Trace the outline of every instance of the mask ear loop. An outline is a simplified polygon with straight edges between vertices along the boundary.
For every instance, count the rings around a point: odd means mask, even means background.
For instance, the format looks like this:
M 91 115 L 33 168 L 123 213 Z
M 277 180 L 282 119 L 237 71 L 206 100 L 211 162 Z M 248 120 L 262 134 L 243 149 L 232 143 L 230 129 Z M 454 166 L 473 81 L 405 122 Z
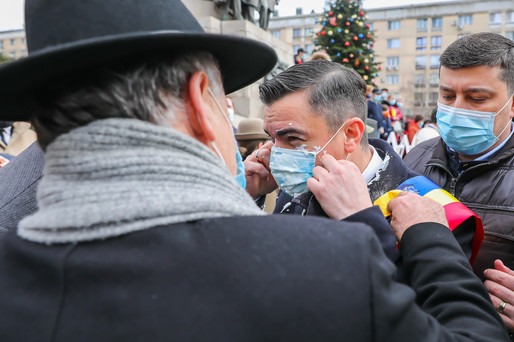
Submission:
M 346 120 L 339 128 L 335 133 L 329 140 L 316 154 L 317 155 L 323 151 L 328 145 L 337 135 L 346 124 L 347 122 Z M 349 154 L 348 154 L 345 160 L 347 160 L 349 156 Z
M 512 123 L 512 120 L 509 119 L 506 126 L 504 128 L 496 137 L 497 138 L 499 138 Z M 510 98 L 505 105 L 496 113 L 495 118 L 498 115 L 506 108 L 510 101 Z M 514 95 L 514 92 L 511 96 L 511 99 Z

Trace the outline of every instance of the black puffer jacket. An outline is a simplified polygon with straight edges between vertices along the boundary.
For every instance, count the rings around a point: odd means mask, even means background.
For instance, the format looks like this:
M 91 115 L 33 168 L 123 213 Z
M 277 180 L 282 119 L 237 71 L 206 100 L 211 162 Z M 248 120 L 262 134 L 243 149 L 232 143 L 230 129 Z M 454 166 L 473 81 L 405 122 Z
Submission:
M 514 135 L 489 161 L 462 163 L 459 167 L 460 172 L 455 172 L 456 157 L 450 154 L 441 138 L 435 138 L 417 145 L 404 159 L 405 163 L 412 169 L 424 175 L 448 191 L 482 218 L 485 232 L 483 244 L 473 265 L 475 273 L 482 278 L 484 269 L 493 267 L 494 259 L 500 259 L 510 268 L 514 268 Z

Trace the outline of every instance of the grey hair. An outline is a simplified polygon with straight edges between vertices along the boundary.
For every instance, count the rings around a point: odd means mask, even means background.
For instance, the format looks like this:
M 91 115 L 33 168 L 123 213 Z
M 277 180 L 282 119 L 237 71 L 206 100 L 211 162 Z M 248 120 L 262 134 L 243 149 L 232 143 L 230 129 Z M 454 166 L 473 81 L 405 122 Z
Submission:
M 443 53 L 440 58 L 440 65 L 453 70 L 478 66 L 501 67 L 500 79 L 505 82 L 510 96 L 514 91 L 514 41 L 495 33 L 483 32 L 481 33 L 471 34 L 458 39 L 449 46 Z
M 127 63 L 95 70 L 87 74 L 75 77 L 71 80 L 64 81 L 40 93 L 34 109 L 33 123 L 38 135 L 39 143 L 43 149 L 59 135 L 94 121 L 107 118 L 131 118 L 149 122 L 164 126 L 171 126 L 175 118 L 174 112 L 183 108 L 187 83 L 195 72 L 202 71 L 206 73 L 213 92 L 220 97 L 224 95 L 218 63 L 209 52 L 188 52 L 177 56 L 159 56 L 137 60 Z
M 356 117 L 362 120 L 366 125 L 367 113 L 367 105 L 365 96 L 366 84 L 362 77 L 355 71 L 340 64 L 323 60 L 315 60 L 293 66 L 262 84 L 259 88 L 261 101 L 268 106 L 287 95 L 304 90 L 309 98 L 310 107 L 314 112 L 325 119 L 330 130 L 334 133 L 348 119 Z M 361 146 L 368 147 L 366 128 L 361 141 Z

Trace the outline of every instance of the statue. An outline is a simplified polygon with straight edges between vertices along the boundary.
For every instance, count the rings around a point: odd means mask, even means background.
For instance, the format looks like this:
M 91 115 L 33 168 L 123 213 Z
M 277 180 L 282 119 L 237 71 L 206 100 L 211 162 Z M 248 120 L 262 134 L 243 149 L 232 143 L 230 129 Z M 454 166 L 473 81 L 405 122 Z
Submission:
M 220 20 L 229 20 L 229 9 L 231 8 L 233 12 L 233 18 L 236 20 L 241 20 L 245 19 L 256 25 L 255 16 L 254 18 L 255 11 L 259 11 L 259 25 L 262 29 L 267 30 L 271 13 L 274 11 L 275 5 L 278 5 L 279 0 L 213 0 L 220 12 Z

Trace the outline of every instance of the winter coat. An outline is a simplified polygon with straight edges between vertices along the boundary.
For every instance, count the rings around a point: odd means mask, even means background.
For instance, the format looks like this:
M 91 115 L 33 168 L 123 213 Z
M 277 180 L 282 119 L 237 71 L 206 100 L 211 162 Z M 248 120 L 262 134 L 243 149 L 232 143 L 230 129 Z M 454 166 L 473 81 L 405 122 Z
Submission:
M 205 219 L 153 228 L 103 240 L 50 245 L 28 242 L 9 230 L 0 241 L 0 341 L 76 341 L 342 341 L 467 341 L 471 335 L 474 341 L 507 341 L 506 333 L 484 287 L 474 274 L 448 229 L 436 223 L 424 223 L 412 227 L 404 233 L 401 244 L 407 278 L 413 288 L 393 282 L 394 267 L 384 255 L 372 230 L 366 225 L 324 219 L 277 215 L 269 216 Z
M 473 267 L 477 276 L 483 278 L 483 271 L 487 268 L 494 268 L 494 259 L 501 259 L 509 268 L 514 268 L 514 135 L 489 161 L 481 162 L 467 162 L 460 165 L 462 172 L 455 174 L 450 170 L 458 168 L 458 158 L 455 153 L 451 153 L 442 139 L 438 137 L 421 143 L 409 152 L 405 158 L 405 162 L 409 167 L 430 179 L 453 195 L 482 218 L 485 234 L 483 243 Z

